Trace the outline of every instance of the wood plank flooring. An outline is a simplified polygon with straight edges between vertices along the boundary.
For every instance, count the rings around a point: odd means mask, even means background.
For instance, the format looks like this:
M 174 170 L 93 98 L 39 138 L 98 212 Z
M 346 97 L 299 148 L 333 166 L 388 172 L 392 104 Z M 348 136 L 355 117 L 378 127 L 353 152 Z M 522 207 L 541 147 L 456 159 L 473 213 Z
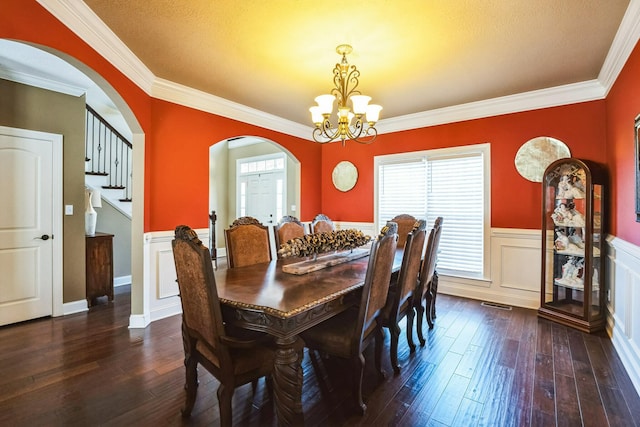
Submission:
M 372 351 L 368 351 L 363 393 L 369 409 L 363 417 L 354 414 L 349 391 L 350 369 L 340 360 L 311 355 L 305 350 L 303 400 L 306 425 L 314 426 L 640 426 L 640 400 L 607 335 L 588 335 L 537 317 L 535 311 L 516 308 L 510 311 L 481 306 L 478 301 L 441 295 L 438 299 L 438 316 L 434 329 L 426 332 L 427 344 L 410 355 L 403 332 L 398 349 L 402 372 L 394 377 L 386 352 L 382 363 L 389 375 L 384 382 L 378 382 L 372 368 Z M 117 287 L 115 301 L 110 304 L 103 300 L 88 312 L 59 318 L 48 318 L 0 328 L 0 426 L 209 426 L 218 424 L 217 381 L 201 368 L 198 397 L 191 419 L 182 419 L 180 413 L 184 397 L 184 368 L 179 315 L 156 321 L 143 330 L 129 330 L 130 298 L 129 287 Z M 272 399 L 262 379 L 254 396 L 249 385 L 237 389 L 234 396 L 234 424 L 241 426 L 276 426 Z

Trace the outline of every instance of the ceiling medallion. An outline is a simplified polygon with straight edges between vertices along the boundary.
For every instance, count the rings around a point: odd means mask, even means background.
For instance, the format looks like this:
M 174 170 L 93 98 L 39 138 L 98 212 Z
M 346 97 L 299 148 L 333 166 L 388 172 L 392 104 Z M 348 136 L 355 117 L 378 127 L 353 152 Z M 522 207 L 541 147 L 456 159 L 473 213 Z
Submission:
M 355 65 L 349 65 L 346 56 L 352 52 L 352 47 L 346 43 L 336 48 L 336 52 L 342 56 L 341 62 L 337 63 L 333 71 L 334 87 L 329 94 L 320 95 L 314 99 L 318 105 L 310 108 L 312 119 L 315 125 L 312 136 L 315 142 L 322 143 L 327 143 L 341 140 L 344 147 L 345 141 L 349 139 L 359 143 L 368 144 L 374 141 L 378 135 L 374 124 L 378 121 L 381 105 L 368 104 L 372 97 L 361 94 L 357 89 L 360 74 Z M 335 129 L 329 118 L 333 111 L 333 104 L 336 99 L 338 104 L 337 115 L 338 122 Z M 353 112 L 347 104 L 350 99 L 353 109 Z

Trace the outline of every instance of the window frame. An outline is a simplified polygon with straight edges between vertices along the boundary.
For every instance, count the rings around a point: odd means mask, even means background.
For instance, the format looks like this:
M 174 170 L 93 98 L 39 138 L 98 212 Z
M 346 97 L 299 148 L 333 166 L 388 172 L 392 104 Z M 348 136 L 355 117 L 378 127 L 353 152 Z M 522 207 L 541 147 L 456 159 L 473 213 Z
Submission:
M 374 156 L 374 223 L 375 229 L 380 229 L 383 224 L 379 224 L 379 203 L 380 165 L 422 160 L 427 162 L 431 159 L 446 158 L 481 154 L 483 163 L 483 227 L 482 250 L 483 256 L 482 271 L 479 275 L 448 272 L 444 275 L 441 271 L 440 276 L 458 277 L 463 279 L 490 280 L 491 220 L 491 156 L 490 143 L 477 144 L 399 153 Z M 447 226 L 446 218 L 444 218 L 443 228 Z M 428 228 L 433 224 L 427 224 Z

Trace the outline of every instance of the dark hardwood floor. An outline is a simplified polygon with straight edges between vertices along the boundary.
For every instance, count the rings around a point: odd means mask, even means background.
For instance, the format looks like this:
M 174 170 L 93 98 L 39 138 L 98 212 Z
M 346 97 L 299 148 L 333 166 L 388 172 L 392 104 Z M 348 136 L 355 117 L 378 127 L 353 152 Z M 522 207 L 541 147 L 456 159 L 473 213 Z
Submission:
M 303 401 L 306 424 L 310 426 L 581 426 L 640 426 L 640 400 L 607 335 L 588 335 L 536 317 L 535 311 L 516 308 L 510 311 L 481 306 L 478 301 L 440 295 L 438 299 L 438 316 L 434 329 L 427 332 L 427 345 L 410 354 L 403 334 L 400 345 L 401 374 L 393 376 L 386 352 L 382 363 L 389 375 L 383 383 L 377 382 L 370 362 L 365 376 L 364 391 L 368 410 L 363 418 L 354 414 L 349 393 L 350 371 L 341 360 L 312 357 L 305 351 Z M 209 426 L 218 424 L 217 383 L 204 369 L 200 369 L 200 384 L 197 401 L 191 419 L 181 419 L 180 410 L 184 397 L 184 368 L 179 315 L 156 321 L 143 330 L 129 330 L 130 296 L 128 287 L 118 287 L 114 303 L 109 304 L 103 299 L 87 313 L 51 319 L 42 319 L 0 328 L 0 426 Z M 275 426 L 272 400 L 262 379 L 253 397 L 250 384 L 237 389 L 234 396 L 234 424 L 244 426 Z M 367 362 L 372 361 L 372 353 L 367 351 Z

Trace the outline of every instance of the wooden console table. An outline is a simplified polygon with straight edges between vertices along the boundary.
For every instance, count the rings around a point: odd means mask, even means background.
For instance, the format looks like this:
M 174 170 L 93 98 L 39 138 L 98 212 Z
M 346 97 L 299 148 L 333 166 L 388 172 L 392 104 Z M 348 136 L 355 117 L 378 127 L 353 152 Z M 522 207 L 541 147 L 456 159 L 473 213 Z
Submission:
M 113 234 L 97 232 L 92 236 L 86 235 L 86 296 L 89 308 L 96 303 L 96 298 L 102 296 L 108 296 L 108 301 L 113 301 Z

